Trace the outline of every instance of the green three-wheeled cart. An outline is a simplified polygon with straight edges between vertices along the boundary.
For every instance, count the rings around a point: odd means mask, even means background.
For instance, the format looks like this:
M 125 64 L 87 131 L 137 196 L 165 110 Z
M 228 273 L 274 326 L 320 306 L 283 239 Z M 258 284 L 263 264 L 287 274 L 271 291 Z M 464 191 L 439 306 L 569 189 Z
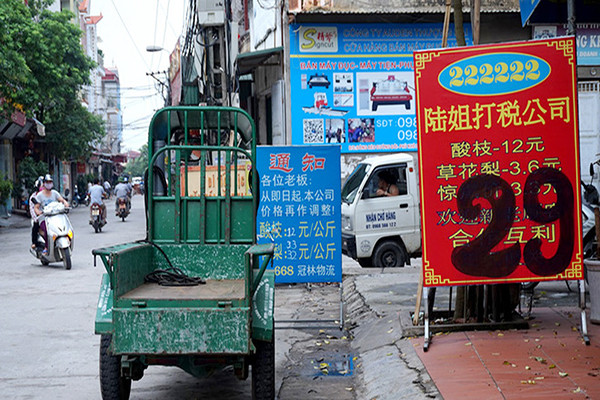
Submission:
M 273 245 L 256 245 L 256 214 L 258 203 L 258 176 L 255 165 L 256 149 L 255 125 L 250 116 L 241 109 L 218 107 L 167 107 L 156 112 L 149 129 L 148 160 L 145 202 L 147 229 L 145 240 L 93 250 L 94 257 L 100 257 L 107 271 L 102 280 L 94 331 L 101 335 L 100 358 L 100 385 L 103 399 L 128 399 L 132 380 L 140 380 L 149 365 L 177 366 L 195 376 L 205 377 L 230 365 L 238 378 L 246 380 L 251 365 L 253 399 L 273 399 L 275 395 L 274 378 L 274 332 L 273 328 L 274 274 L 266 268 L 273 255 Z

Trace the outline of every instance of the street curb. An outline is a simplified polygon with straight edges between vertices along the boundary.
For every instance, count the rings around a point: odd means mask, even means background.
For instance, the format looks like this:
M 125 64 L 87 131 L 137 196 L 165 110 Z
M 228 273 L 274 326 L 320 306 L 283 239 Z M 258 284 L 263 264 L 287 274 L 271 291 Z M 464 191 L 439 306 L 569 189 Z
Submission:
M 395 400 L 404 399 L 416 400 L 438 398 L 442 398 L 437 388 L 429 375 L 411 343 L 405 339 L 400 324 L 400 313 L 380 313 L 371 308 L 363 295 L 357 287 L 356 278 L 369 279 L 363 275 L 350 277 L 344 280 L 344 302 L 346 306 L 346 319 L 348 328 L 352 335 L 352 347 L 359 358 L 356 369 L 356 394 L 359 399 Z

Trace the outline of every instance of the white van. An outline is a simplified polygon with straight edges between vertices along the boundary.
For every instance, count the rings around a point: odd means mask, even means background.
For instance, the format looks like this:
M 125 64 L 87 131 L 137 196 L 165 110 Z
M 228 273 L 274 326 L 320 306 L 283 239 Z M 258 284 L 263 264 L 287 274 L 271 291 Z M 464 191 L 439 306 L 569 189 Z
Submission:
M 410 263 L 410 256 L 420 255 L 421 249 L 421 241 L 418 181 L 417 173 L 412 155 L 402 153 L 368 158 L 359 164 L 345 182 L 341 192 L 342 204 L 342 252 L 355 259 L 364 267 L 400 267 Z

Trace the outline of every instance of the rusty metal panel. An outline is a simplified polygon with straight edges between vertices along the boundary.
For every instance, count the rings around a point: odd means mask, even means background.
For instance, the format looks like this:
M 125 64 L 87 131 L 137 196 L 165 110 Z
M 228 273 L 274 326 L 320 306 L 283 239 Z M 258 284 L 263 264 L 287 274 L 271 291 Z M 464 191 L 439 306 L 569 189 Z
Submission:
M 123 250 L 111 255 L 114 270 L 113 275 L 114 294 L 117 298 L 140 285 L 144 282 L 144 277 L 150 272 L 154 270 L 152 259 L 152 246 L 149 244 L 145 244 Z
M 184 308 L 142 309 L 117 309 L 112 310 L 115 329 L 114 340 L 114 350 L 116 354 L 246 354 L 250 352 L 250 312 L 248 308 L 230 309 L 188 309 Z
M 274 327 L 274 297 L 275 293 L 274 274 L 273 270 L 266 270 L 256 290 L 252 300 L 252 338 L 267 341 L 272 340 Z M 254 274 L 258 273 L 258 270 L 254 270 Z
M 95 333 L 98 334 L 111 333 L 113 329 L 112 320 L 113 298 L 113 293 L 110 287 L 110 280 L 108 274 L 103 274 L 97 307 L 95 322 Z
M 201 277 L 205 279 L 244 279 L 245 275 L 244 254 L 250 246 L 248 245 L 210 245 L 188 244 L 158 244 L 162 249 L 173 266 L 180 268 L 186 275 Z M 154 266 L 155 269 L 165 269 L 169 267 L 165 257 L 158 249 L 154 248 L 153 254 Z

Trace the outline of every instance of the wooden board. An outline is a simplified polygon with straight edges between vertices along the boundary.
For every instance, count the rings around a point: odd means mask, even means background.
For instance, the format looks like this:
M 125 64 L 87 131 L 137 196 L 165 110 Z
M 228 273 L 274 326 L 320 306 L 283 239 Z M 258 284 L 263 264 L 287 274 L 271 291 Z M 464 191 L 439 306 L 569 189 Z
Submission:
M 123 295 L 122 298 L 139 300 L 167 300 L 171 299 L 176 300 L 240 300 L 244 298 L 245 294 L 245 289 L 244 280 L 239 279 L 237 280 L 207 280 L 205 284 L 194 286 L 184 286 L 180 287 L 174 286 L 162 286 L 155 283 L 145 283 Z

